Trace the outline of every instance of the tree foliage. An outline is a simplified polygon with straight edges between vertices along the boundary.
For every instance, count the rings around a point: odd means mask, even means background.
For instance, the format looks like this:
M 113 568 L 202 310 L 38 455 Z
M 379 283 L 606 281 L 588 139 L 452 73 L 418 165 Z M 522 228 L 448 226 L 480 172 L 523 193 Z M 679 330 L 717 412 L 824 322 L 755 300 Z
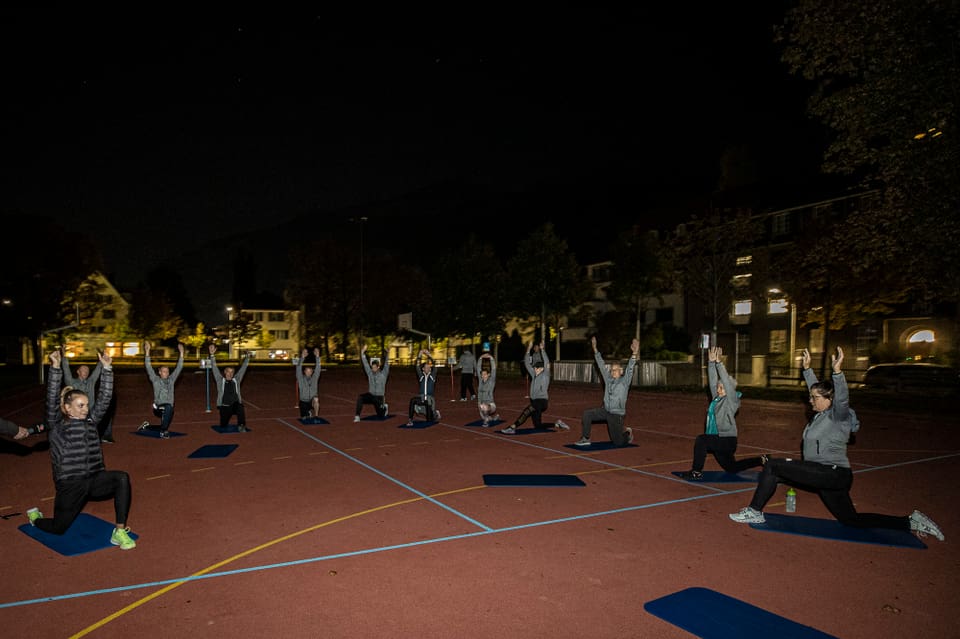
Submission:
M 806 247 L 812 261 L 836 265 L 840 260 L 855 280 L 882 274 L 892 296 L 909 295 L 917 302 L 960 299 L 960 132 L 957 113 L 960 97 L 960 2 L 936 0 L 880 0 L 870 3 L 840 3 L 829 0 L 801 0 L 788 12 L 777 37 L 785 45 L 783 57 L 793 72 L 817 83 L 808 110 L 836 134 L 824 156 L 823 168 L 826 172 L 850 176 L 864 188 L 881 189 L 880 206 L 852 212 L 837 230 L 843 237 L 827 237 Z
M 672 275 L 669 269 L 668 260 L 662 245 L 654 234 L 634 228 L 628 233 L 620 235 L 611 250 L 613 264 L 611 282 L 606 292 L 609 299 L 621 308 L 633 314 L 635 322 L 634 338 L 640 340 L 644 316 L 652 299 L 662 300 L 663 296 L 672 289 Z

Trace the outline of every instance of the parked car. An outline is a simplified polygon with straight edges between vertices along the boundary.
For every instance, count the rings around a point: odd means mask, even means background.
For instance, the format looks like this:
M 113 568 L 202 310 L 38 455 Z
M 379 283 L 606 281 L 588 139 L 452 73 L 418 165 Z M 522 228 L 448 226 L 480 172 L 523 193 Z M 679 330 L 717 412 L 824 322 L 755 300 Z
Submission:
M 934 395 L 938 396 L 960 394 L 960 371 L 948 366 L 922 363 L 884 363 L 869 367 L 863 376 L 862 389 L 890 390 L 902 393 Z

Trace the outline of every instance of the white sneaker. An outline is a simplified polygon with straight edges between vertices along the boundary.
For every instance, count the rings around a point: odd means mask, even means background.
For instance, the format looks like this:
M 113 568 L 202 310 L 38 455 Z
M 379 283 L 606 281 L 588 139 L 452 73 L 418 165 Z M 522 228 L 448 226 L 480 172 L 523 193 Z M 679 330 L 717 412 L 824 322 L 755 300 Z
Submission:
M 557 429 L 566 431 L 570 430 L 570 427 L 565 423 L 561 420 L 556 420 L 555 425 Z
M 729 517 L 734 521 L 740 523 L 765 523 L 765 518 L 763 513 L 748 506 L 740 510 L 739 512 L 730 514 Z
M 441 414 L 439 410 L 436 410 L 435 413 L 435 420 L 438 421 L 442 419 L 442 418 Z
M 928 534 L 932 535 L 940 541 L 944 541 L 944 536 L 937 525 L 930 518 L 920 511 L 916 510 L 910 515 L 910 530 L 916 532 L 918 536 L 922 537 Z
M 512 425 L 508 427 L 500 430 L 499 432 L 506 434 L 512 435 L 516 433 L 516 427 Z
M 361 422 L 360 421 L 360 417 L 358 416 L 354 416 L 353 421 L 355 423 Z
M 591 444 L 590 438 L 582 437 L 579 441 L 575 442 L 574 445 L 580 447 L 589 447 Z
M 389 407 L 387 403 L 384 403 L 383 405 L 383 409 L 385 416 L 389 414 Z
M 149 421 L 145 421 L 139 426 L 138 430 L 143 430 L 147 429 L 150 425 Z
M 634 439 L 634 435 L 632 430 L 633 429 L 629 427 L 625 429 L 625 431 L 627 435 L 627 443 L 628 445 L 633 443 Z

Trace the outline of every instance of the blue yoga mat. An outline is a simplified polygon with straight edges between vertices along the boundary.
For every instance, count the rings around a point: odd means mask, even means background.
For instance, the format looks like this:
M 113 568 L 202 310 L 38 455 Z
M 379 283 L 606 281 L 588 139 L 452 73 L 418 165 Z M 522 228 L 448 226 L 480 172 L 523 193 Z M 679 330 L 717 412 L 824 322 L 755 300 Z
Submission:
M 71 556 L 82 554 L 105 548 L 112 547 L 110 540 L 115 524 L 103 520 L 86 513 L 80 513 L 68 529 L 63 535 L 56 535 L 45 532 L 28 523 L 18 526 L 19 530 L 62 555 Z M 134 540 L 138 539 L 138 535 L 131 532 L 129 536 Z
M 490 486 L 548 486 L 579 487 L 587 485 L 580 478 L 573 475 L 543 474 L 485 474 L 483 477 L 485 485 Z
M 844 525 L 833 519 L 821 519 L 797 516 L 763 513 L 767 522 L 749 524 L 753 529 L 810 536 L 843 541 L 922 549 L 927 549 L 926 544 L 909 531 L 872 528 L 857 528 Z
M 702 639 L 741 639 L 745 637 L 757 637 L 783 639 L 838 639 L 833 636 L 762 609 L 740 600 L 706 588 L 693 587 L 644 603 L 644 610 Z
M 404 423 L 399 426 L 400 428 L 409 429 L 424 429 L 435 425 L 439 422 L 435 421 L 414 421 L 412 425 L 408 425 Z
M 330 422 L 321 417 L 308 417 L 306 418 L 299 418 L 299 422 L 304 425 L 315 425 L 328 424 Z
M 133 431 L 133 435 L 134 434 L 146 437 L 156 438 L 160 438 L 161 430 L 155 430 L 152 428 L 145 429 Z M 172 431 L 168 431 L 169 437 L 174 437 L 185 436 L 185 433 L 178 432 Z
M 468 423 L 464 426 L 473 427 L 483 427 L 483 423 L 482 418 Z M 489 421 L 487 428 L 500 425 L 505 421 L 501 419 L 499 419 Z
M 564 447 L 585 452 L 607 450 L 613 449 L 638 447 L 638 445 L 633 443 L 622 446 L 617 446 L 609 441 L 602 441 L 596 442 L 592 441 L 590 446 L 582 447 L 571 444 L 565 444 Z
M 759 471 L 743 471 L 735 474 L 724 471 L 703 471 L 703 479 L 695 479 L 683 478 L 692 483 L 755 483 L 758 481 Z M 682 471 L 673 471 L 672 474 L 680 478 Z
M 236 444 L 224 444 L 222 445 L 206 445 L 199 448 L 190 454 L 187 458 L 220 458 L 229 456 L 240 445 Z
M 394 416 L 389 413 L 383 417 L 379 417 L 375 414 L 361 417 L 361 421 L 384 421 Z
M 219 423 L 211 426 L 212 429 L 222 434 L 233 434 L 240 433 L 239 429 L 237 425 L 229 424 L 226 426 L 220 426 Z M 251 431 L 248 426 L 246 431 Z

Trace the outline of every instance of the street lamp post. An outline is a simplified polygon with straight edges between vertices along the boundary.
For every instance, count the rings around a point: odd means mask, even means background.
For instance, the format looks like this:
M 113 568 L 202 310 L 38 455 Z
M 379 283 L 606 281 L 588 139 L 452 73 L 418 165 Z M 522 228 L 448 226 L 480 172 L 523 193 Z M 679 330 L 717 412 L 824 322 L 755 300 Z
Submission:
M 363 306 L 364 284 L 364 225 L 368 218 L 364 215 L 357 218 L 351 218 L 351 221 L 359 223 L 360 231 L 359 237 L 360 241 L 360 265 L 359 269 L 360 275 L 359 300 L 358 327 L 358 353 L 360 353 L 364 342 L 363 323 Z
M 233 356 L 232 324 L 233 319 L 232 315 L 234 308 L 231 306 L 227 306 L 226 308 L 228 320 L 228 326 L 227 324 L 228 334 L 228 359 L 232 359 Z

